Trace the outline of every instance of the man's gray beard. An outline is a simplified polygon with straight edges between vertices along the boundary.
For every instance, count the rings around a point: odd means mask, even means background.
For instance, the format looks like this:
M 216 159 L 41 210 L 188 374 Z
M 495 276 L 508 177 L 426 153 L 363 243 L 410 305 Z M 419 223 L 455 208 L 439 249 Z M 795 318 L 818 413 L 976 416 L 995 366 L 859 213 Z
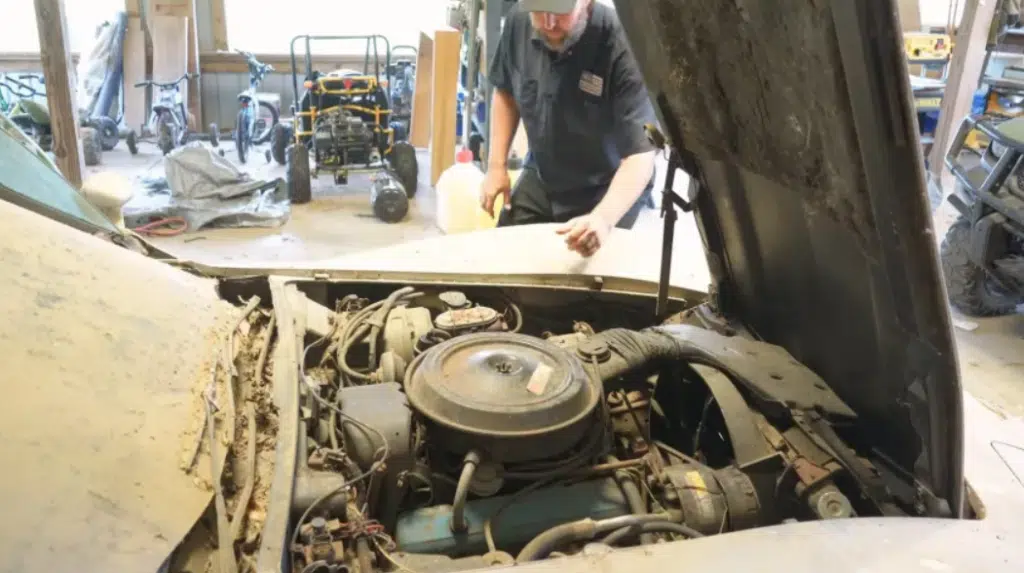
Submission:
M 554 52 L 563 53 L 575 45 L 580 39 L 584 33 L 588 24 L 591 11 L 587 10 L 578 20 L 571 31 L 564 39 L 560 46 L 553 46 L 542 34 L 542 38 L 546 46 Z

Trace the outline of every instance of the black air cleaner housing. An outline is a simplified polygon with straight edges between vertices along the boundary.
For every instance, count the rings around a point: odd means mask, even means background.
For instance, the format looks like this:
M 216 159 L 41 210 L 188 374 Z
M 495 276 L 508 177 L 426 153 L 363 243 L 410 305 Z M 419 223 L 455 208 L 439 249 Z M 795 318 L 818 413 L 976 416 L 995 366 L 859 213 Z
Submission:
M 475 448 L 498 462 L 518 462 L 545 459 L 564 453 L 581 440 L 593 423 L 595 410 L 602 396 L 600 381 L 588 377 L 581 362 L 568 352 L 544 340 L 520 334 L 484 332 L 459 336 L 435 346 L 414 360 L 406 377 L 406 390 L 411 406 L 429 423 L 432 442 L 452 453 L 461 455 Z

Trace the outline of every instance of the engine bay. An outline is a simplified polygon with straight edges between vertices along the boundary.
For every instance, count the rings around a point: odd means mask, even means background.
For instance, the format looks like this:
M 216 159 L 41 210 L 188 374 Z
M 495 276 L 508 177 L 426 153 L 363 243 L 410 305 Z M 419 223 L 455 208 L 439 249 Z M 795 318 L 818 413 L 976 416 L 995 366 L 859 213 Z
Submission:
M 300 297 L 325 317 L 318 327 L 298 325 L 295 462 L 279 556 L 293 572 L 464 571 L 616 548 L 698 538 L 793 521 L 943 513 L 925 491 L 859 438 L 858 417 L 816 374 L 785 351 L 723 323 L 707 305 L 675 308 L 668 320 L 654 321 L 649 298 L 625 296 L 616 301 L 587 292 L 446 285 L 405 286 L 331 283 L 306 287 Z M 269 515 L 261 547 L 275 547 Z

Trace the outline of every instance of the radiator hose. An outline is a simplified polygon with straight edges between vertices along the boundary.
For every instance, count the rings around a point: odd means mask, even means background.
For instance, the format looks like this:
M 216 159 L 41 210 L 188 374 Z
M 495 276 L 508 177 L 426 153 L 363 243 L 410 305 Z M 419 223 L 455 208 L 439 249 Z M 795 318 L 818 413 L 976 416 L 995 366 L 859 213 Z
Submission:
M 723 342 L 728 339 L 733 345 L 743 343 L 762 344 L 737 338 L 730 338 L 698 327 L 687 325 L 672 325 L 647 328 L 639 331 L 621 328 L 605 330 L 588 338 L 578 346 L 578 352 L 586 363 L 595 365 L 601 380 L 607 381 L 661 362 L 670 361 L 682 361 L 702 364 L 719 370 L 732 378 L 745 378 L 718 358 Z

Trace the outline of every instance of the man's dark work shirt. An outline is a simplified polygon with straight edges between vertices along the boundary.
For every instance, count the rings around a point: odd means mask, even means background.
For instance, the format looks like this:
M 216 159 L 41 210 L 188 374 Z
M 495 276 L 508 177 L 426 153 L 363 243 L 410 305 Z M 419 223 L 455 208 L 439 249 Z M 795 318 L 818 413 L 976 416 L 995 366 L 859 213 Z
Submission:
M 551 51 L 530 24 L 529 14 L 515 9 L 506 17 L 498 47 L 489 74 L 490 83 L 496 88 L 512 94 L 518 106 L 527 135 L 530 151 L 525 164 L 536 168 L 547 189 L 567 199 L 571 196 L 588 195 L 591 189 L 602 196 L 623 158 L 653 149 L 644 132 L 644 124 L 655 122 L 653 110 L 641 76 L 616 15 L 612 9 L 595 2 L 589 23 L 578 41 L 562 54 Z

